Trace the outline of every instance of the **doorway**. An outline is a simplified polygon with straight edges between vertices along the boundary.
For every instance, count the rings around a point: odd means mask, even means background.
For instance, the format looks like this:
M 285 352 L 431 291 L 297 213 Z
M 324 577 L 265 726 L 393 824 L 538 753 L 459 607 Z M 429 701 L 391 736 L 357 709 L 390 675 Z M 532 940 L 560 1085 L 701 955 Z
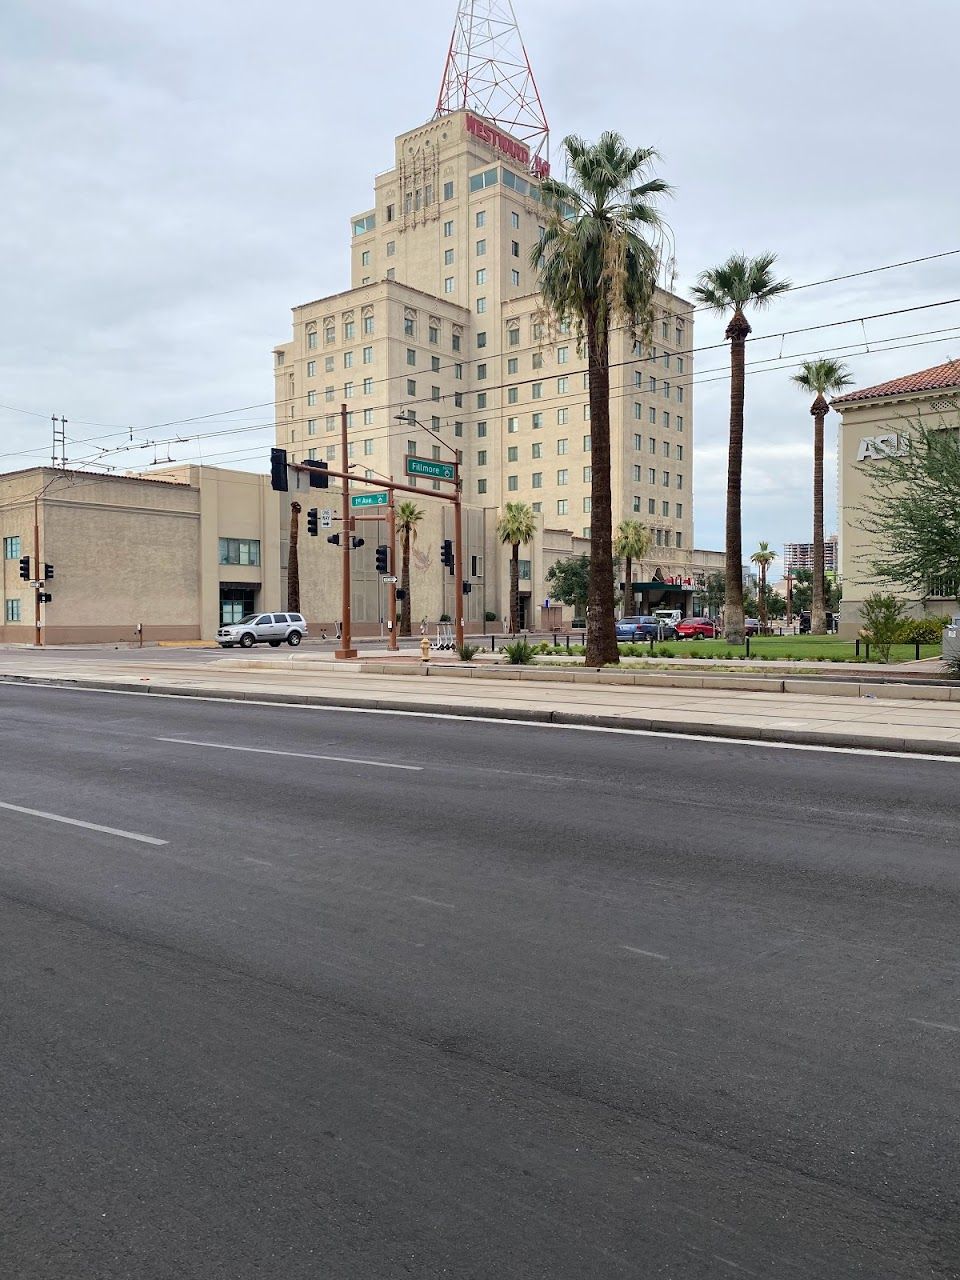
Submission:
M 256 608 L 256 587 L 221 585 L 220 592 L 220 625 L 229 625 L 237 623 L 246 615 L 254 612 Z

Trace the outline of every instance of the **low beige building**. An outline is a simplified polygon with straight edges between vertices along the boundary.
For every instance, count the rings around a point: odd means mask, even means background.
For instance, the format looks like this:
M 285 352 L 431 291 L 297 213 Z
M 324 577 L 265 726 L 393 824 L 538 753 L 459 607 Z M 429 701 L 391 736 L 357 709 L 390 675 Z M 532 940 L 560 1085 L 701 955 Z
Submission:
M 848 638 L 855 636 L 861 627 L 861 606 L 864 598 L 876 590 L 890 590 L 890 584 L 873 580 L 870 566 L 879 549 L 873 536 L 863 529 L 863 505 L 871 489 L 870 468 L 906 446 L 906 440 L 919 423 L 928 428 L 956 428 L 960 422 L 960 360 L 950 362 L 874 386 L 853 391 L 833 401 L 833 406 L 842 416 L 839 453 L 841 526 L 839 556 L 843 591 L 839 634 Z M 958 582 L 934 575 L 922 595 L 904 588 L 896 593 L 906 599 L 910 616 L 952 615 L 958 611 Z
M 37 468 L 0 476 L 0 531 L 2 535 L 3 615 L 1 641 L 32 644 L 37 640 L 35 616 L 38 541 L 40 565 L 53 565 L 54 577 L 44 588 L 53 598 L 40 609 L 40 636 L 45 644 L 148 641 L 212 639 L 222 619 L 238 619 L 242 612 L 280 607 L 279 503 L 268 476 L 197 466 L 181 466 L 150 477 L 94 474 L 90 472 Z M 29 555 L 31 580 L 20 578 L 20 559 Z

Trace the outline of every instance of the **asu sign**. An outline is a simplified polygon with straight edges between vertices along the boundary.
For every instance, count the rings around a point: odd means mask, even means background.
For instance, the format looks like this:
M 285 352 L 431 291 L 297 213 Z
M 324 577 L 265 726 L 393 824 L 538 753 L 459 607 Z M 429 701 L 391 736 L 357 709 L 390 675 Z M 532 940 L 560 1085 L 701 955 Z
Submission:
M 468 133 L 506 157 L 517 162 L 533 172 L 537 178 L 549 177 L 550 165 L 539 157 L 531 157 L 530 148 L 477 117 L 468 113 L 466 121 Z
M 905 456 L 908 451 L 908 440 L 895 432 L 881 435 L 860 438 L 857 455 L 857 462 Z

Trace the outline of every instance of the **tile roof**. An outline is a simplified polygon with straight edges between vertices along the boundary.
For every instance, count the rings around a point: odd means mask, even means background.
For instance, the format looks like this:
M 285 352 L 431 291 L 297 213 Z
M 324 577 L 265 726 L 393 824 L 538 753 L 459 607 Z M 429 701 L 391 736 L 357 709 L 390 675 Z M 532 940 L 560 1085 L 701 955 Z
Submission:
M 858 389 L 833 400 L 832 405 L 838 406 L 875 398 L 888 398 L 901 395 L 956 387 L 960 389 L 960 360 L 952 360 L 938 366 L 867 388 Z

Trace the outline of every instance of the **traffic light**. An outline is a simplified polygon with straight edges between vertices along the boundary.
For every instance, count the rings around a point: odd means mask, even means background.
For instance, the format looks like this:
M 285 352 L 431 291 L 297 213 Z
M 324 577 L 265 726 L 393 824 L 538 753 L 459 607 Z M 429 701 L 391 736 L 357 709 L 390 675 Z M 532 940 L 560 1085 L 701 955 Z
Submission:
M 319 534 L 319 510 L 314 508 L 307 511 L 307 524 L 308 532 L 311 537 L 317 537 Z
M 462 585 L 462 590 L 464 595 L 469 595 L 472 591 L 472 583 L 468 581 L 464 581 Z
M 50 581 L 54 579 L 54 566 L 50 564 L 44 564 L 44 581 Z
M 303 465 L 310 470 L 310 487 L 314 487 L 325 489 L 329 488 L 329 476 L 326 474 L 329 468 L 326 461 L 304 460 Z
M 448 567 L 452 570 L 454 565 L 453 545 L 451 540 L 445 539 L 441 545 L 441 562 L 443 566 Z
M 328 543 L 336 546 L 340 546 L 340 536 L 339 532 L 331 535 L 330 534 L 327 538 Z
M 389 551 L 387 545 L 379 545 L 376 549 L 376 570 L 378 574 L 385 575 L 389 573 Z
M 38 600 L 41 605 L 51 603 L 53 599 L 52 594 L 39 590 L 38 593 Z
M 360 537 L 352 537 L 351 541 L 353 550 L 357 550 L 365 545 L 365 540 Z
M 406 589 L 399 588 L 396 592 L 396 597 L 397 601 L 401 602 L 405 600 L 407 595 Z
M 281 448 L 271 448 L 271 488 L 276 491 L 288 491 L 287 464 L 287 451 Z
M 22 580 L 26 581 L 30 581 L 31 577 L 30 567 L 31 561 L 29 556 L 23 556 L 19 562 L 19 575 Z

